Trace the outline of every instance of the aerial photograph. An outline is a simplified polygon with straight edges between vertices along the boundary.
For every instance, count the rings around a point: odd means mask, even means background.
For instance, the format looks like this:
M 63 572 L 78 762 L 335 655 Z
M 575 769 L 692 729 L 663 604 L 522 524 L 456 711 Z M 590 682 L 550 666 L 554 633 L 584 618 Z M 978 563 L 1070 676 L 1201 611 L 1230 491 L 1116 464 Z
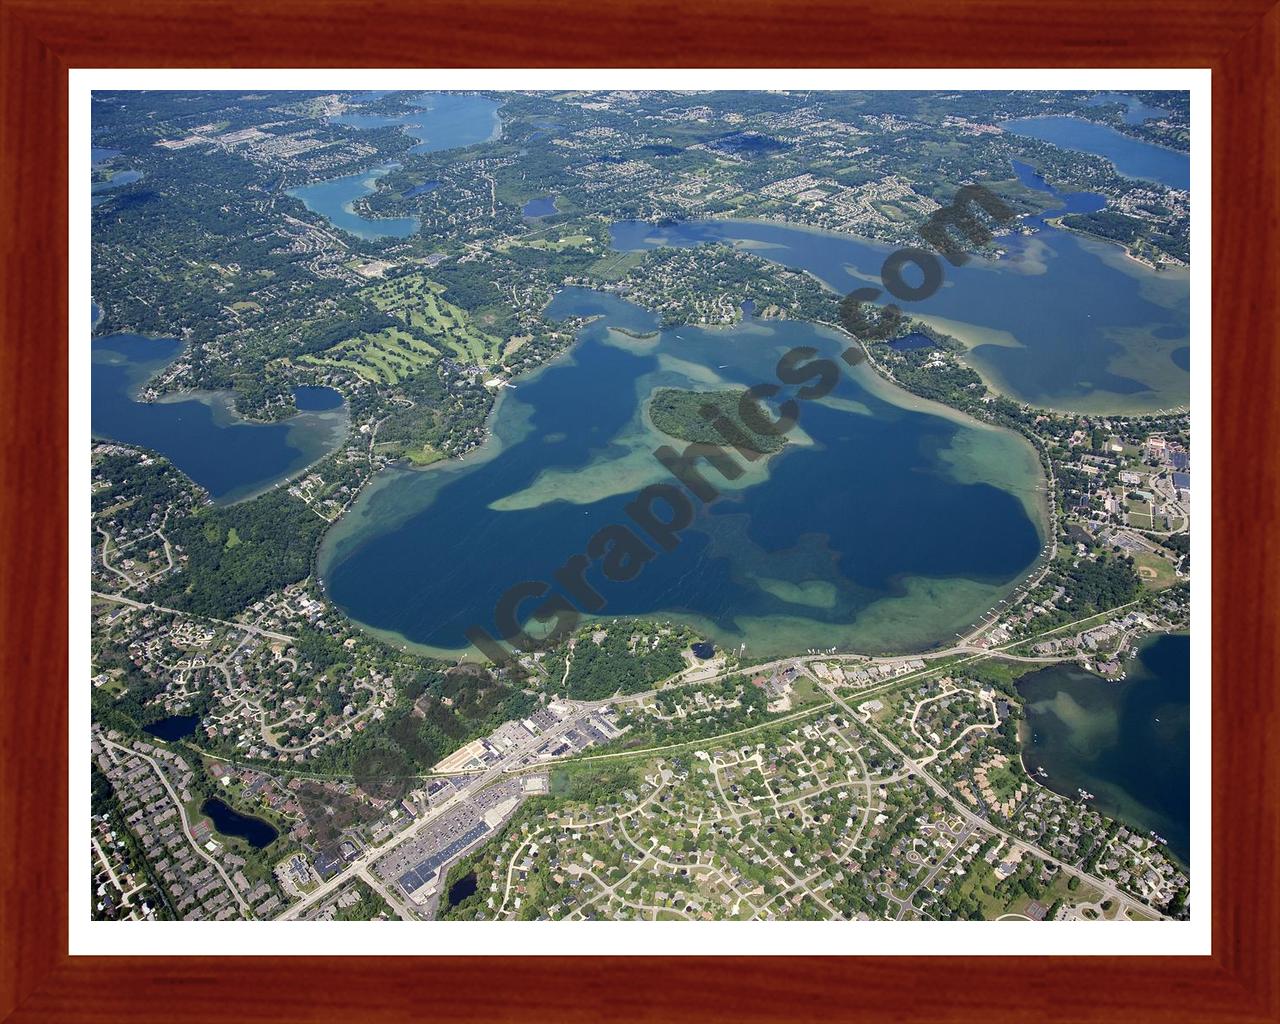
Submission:
M 1189 92 L 688 90 L 290 91 L 94 91 L 91 104 L 91 343 L 89 464 L 90 674 L 89 788 L 92 920 L 121 921 L 1182 921 L 1191 920 L 1191 104 Z

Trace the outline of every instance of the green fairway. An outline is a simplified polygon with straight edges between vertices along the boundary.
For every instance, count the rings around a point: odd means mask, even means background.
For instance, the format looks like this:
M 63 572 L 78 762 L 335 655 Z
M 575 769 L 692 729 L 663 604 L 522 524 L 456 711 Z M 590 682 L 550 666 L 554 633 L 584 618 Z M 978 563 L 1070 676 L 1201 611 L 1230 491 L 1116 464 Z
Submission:
M 504 340 L 478 329 L 467 312 L 443 298 L 444 286 L 430 280 L 421 272 L 375 284 L 363 289 L 359 294 L 379 309 L 400 320 L 412 329 L 416 335 L 430 339 L 431 345 L 442 354 L 446 354 L 465 362 L 486 366 L 498 361 Z
M 398 328 L 388 328 L 382 331 L 342 342 L 319 355 L 308 355 L 301 357 L 300 362 L 321 366 L 349 369 L 372 383 L 392 385 L 431 364 L 439 357 L 440 351 L 423 341 Z

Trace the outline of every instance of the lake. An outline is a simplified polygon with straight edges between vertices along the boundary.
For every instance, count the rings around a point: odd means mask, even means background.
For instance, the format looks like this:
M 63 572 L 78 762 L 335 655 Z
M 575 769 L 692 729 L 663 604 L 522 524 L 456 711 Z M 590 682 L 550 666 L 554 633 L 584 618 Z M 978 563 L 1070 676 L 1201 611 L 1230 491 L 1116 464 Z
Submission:
M 845 372 L 830 397 L 804 403 L 799 424 L 782 453 L 753 465 L 730 485 L 709 470 L 725 497 L 701 509 L 674 551 L 660 553 L 630 582 L 606 583 L 594 567 L 587 575 L 608 602 L 601 614 L 680 619 L 721 647 L 747 646 L 756 655 L 792 653 L 815 646 L 897 651 L 944 644 L 1012 590 L 1040 556 L 1043 484 L 1039 461 L 1028 443 L 1016 434 L 978 424 L 891 387 L 864 365 Z M 500 595 L 517 581 L 544 580 L 606 525 L 629 522 L 623 507 L 645 485 L 671 479 L 652 453 L 669 439 L 652 428 L 644 407 L 657 387 L 727 388 L 773 381 L 779 355 L 801 344 L 833 356 L 845 347 L 836 333 L 804 322 L 749 320 L 733 329 L 658 329 L 655 316 L 612 295 L 567 287 L 550 304 L 550 317 L 595 316 L 569 353 L 503 390 L 486 445 L 464 460 L 439 463 L 427 470 L 384 470 L 324 538 L 319 571 L 329 595 L 350 617 L 391 639 L 438 653 L 461 651 L 472 624 L 494 631 L 493 610 Z
M 143 727 L 143 731 L 161 740 L 172 741 L 183 739 L 193 734 L 199 724 L 200 718 L 196 715 L 174 715 L 159 720 Z
M 106 201 L 108 197 L 101 194 L 143 179 L 143 172 L 132 169 L 118 170 L 110 179 L 91 182 L 91 205 L 96 206 Z M 114 158 L 123 155 L 121 151 L 105 147 L 91 146 L 91 165 L 95 170 L 101 168 Z
M 137 182 L 143 178 L 143 172 L 137 170 L 127 169 L 116 172 L 110 179 L 92 183 L 91 192 L 96 195 L 103 192 Z
M 253 848 L 262 849 L 271 844 L 279 835 L 278 830 L 268 822 L 260 818 L 243 814 L 235 810 L 218 798 L 208 798 L 201 804 L 200 813 L 210 818 L 216 831 L 225 836 L 244 838 Z
M 407 112 L 391 115 L 376 113 L 349 113 L 329 118 L 331 123 L 366 129 L 399 125 L 408 135 L 420 141 L 408 151 L 412 154 L 435 152 L 475 145 L 498 137 L 501 131 L 498 102 L 478 95 L 443 93 L 421 93 L 406 99 L 406 105 L 413 108 Z
M 1189 346 L 1189 278 L 1184 270 L 1153 271 L 1126 257 L 1119 247 L 1048 225 L 1045 216 L 1097 208 L 1098 196 L 1053 194 L 1061 206 L 1027 222 L 1036 233 L 1000 239 L 1010 255 L 1000 260 L 972 259 L 958 269 L 944 263 L 945 283 L 932 297 L 920 302 L 901 302 L 905 312 L 958 339 L 968 348 L 965 359 L 996 390 L 1040 407 L 1089 413 L 1134 414 L 1185 406 L 1189 400 L 1189 373 L 1175 353 Z M 722 241 L 784 266 L 807 270 L 842 295 L 876 281 L 891 247 L 857 237 L 776 222 L 711 219 L 658 224 L 641 221 L 615 222 L 612 227 L 612 248 L 621 251 Z M 1019 175 L 1025 185 L 1051 192 L 1039 177 L 1024 166 Z
M 346 113 L 328 119 L 333 123 L 364 129 L 399 125 L 408 135 L 420 141 L 408 151 L 412 154 L 428 153 L 474 145 L 498 137 L 501 132 L 498 102 L 481 96 L 443 93 L 422 93 L 405 100 L 412 110 L 391 115 L 379 113 Z M 376 190 L 378 180 L 399 165 L 392 164 L 287 190 L 289 196 L 300 199 L 309 210 L 326 218 L 335 226 L 363 239 L 405 238 L 419 231 L 420 221 L 416 217 L 386 218 L 367 218 L 355 212 L 353 203 Z M 440 184 L 430 180 L 410 189 L 403 195 L 409 197 L 429 192 Z
M 1124 176 L 1158 182 L 1175 189 L 1188 190 L 1190 186 L 1190 162 L 1188 154 L 1141 141 L 1126 135 L 1108 126 L 1072 116 L 1043 116 L 1002 122 L 1001 127 L 1007 132 L 1048 142 L 1066 149 L 1100 156 L 1110 161 L 1118 172 Z
M 1057 665 L 1021 677 L 1017 688 L 1027 704 L 1022 762 L 1033 777 L 1041 766 L 1048 775 L 1040 780 L 1059 793 L 1074 798 L 1081 787 L 1095 796 L 1093 807 L 1145 833 L 1153 830 L 1166 839 L 1170 850 L 1185 864 L 1189 862 L 1190 808 L 1190 744 L 1189 740 L 1190 638 L 1186 634 L 1155 637 L 1145 642 L 1129 665 L 1125 681 L 1113 682 L 1074 666 Z
M 557 211 L 554 197 L 547 196 L 530 200 L 522 207 L 522 216 L 529 218 L 539 218 L 554 215 Z
M 1133 125 L 1141 124 L 1146 121 L 1166 116 L 1171 112 L 1165 109 L 1145 104 L 1134 95 L 1109 92 L 1097 95 L 1087 101 L 1086 106 L 1097 107 L 1114 104 L 1125 106 L 1123 117 L 1126 124 Z
M 203 392 L 168 396 L 156 402 L 138 402 L 136 396 L 145 383 L 182 353 L 182 343 L 174 339 L 155 339 L 126 334 L 93 339 L 91 362 L 91 421 L 93 438 L 141 446 L 162 454 L 221 504 L 248 498 L 292 476 L 337 447 L 347 435 L 348 408 L 334 389 L 311 387 L 295 390 L 299 414 L 277 423 L 249 423 L 237 415 L 229 392 Z
M 405 238 L 417 232 L 421 224 L 417 217 L 387 218 L 367 218 L 355 212 L 353 204 L 357 200 L 375 191 L 378 179 L 394 170 L 396 165 L 387 165 L 348 175 L 287 190 L 287 194 L 302 201 L 308 210 L 326 218 L 335 226 L 365 240 L 376 240 L 384 238 Z

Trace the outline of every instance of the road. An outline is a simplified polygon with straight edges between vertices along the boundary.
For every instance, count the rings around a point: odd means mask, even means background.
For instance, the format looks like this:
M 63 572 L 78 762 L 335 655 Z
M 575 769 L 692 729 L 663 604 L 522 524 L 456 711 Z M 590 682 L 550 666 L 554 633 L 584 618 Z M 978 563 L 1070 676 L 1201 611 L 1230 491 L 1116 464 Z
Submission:
M 300 912 L 331 894 L 357 874 L 363 876 L 374 863 L 393 849 L 415 837 L 443 815 L 482 790 L 492 782 L 504 776 L 508 768 L 516 764 L 547 740 L 557 738 L 576 726 L 579 718 L 575 715 L 562 720 L 544 732 L 521 744 L 438 806 L 433 807 L 403 831 L 381 846 L 366 850 L 344 868 L 302 900 L 278 915 L 279 920 L 294 920 Z
M 995 834 L 1035 852 L 1037 856 L 1067 873 L 1078 877 L 1103 892 L 1105 896 L 1115 900 L 1118 906 L 1117 916 L 1131 909 L 1145 916 L 1151 914 L 1164 918 L 1157 910 L 1135 900 L 1109 881 L 1090 874 L 1052 855 L 1030 842 L 997 826 L 966 808 L 950 791 L 926 771 L 922 763 L 908 757 L 880 731 L 860 716 L 831 688 L 824 684 L 819 684 L 821 689 L 838 704 L 855 720 L 863 723 L 887 749 L 900 759 L 906 768 L 914 773 L 937 794 L 958 811 L 965 821 L 974 828 L 990 834 Z
M 197 854 L 210 864 L 219 873 L 246 916 L 252 919 L 253 915 L 249 904 L 245 901 L 220 863 L 209 856 L 192 837 L 191 826 L 183 803 L 173 788 L 163 770 L 154 759 L 147 755 L 114 742 L 102 735 L 101 740 L 107 748 L 113 748 L 129 756 L 137 756 L 148 762 L 159 778 L 179 812 L 184 836 Z
M 257 627 L 249 624 L 210 617 L 126 598 L 122 596 L 92 590 L 91 594 L 96 598 L 126 605 L 143 610 L 152 610 L 216 623 L 289 643 L 296 643 L 295 637 Z

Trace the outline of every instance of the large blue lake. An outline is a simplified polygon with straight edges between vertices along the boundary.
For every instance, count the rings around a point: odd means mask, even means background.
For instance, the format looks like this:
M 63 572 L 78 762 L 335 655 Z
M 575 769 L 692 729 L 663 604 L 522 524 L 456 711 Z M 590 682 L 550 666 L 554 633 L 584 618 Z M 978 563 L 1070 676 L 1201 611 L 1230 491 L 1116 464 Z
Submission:
M 966 358 L 994 387 L 1020 400 L 1043 407 L 1094 413 L 1138 413 L 1184 406 L 1188 403 L 1189 291 L 1185 270 L 1152 271 L 1125 256 L 1121 248 L 1048 225 L 1046 216 L 1101 208 L 1101 197 L 1054 193 L 1032 169 L 1020 163 L 1014 169 L 1023 185 L 1053 194 L 1056 208 L 1028 221 L 1035 234 L 1001 239 L 1009 254 L 996 262 L 974 258 L 958 269 L 945 264 L 945 285 L 926 301 L 901 303 L 903 310 L 958 338 L 969 348 Z M 776 222 L 712 219 L 658 225 L 641 221 L 616 222 L 612 228 L 613 248 L 628 251 L 669 245 L 692 246 L 723 241 L 785 266 L 807 270 L 841 294 L 879 281 L 880 270 L 891 247 L 854 236 L 814 230 Z
M 1162 636 L 1146 642 L 1129 666 L 1126 680 L 1115 683 L 1073 666 L 1054 666 L 1022 677 L 1017 686 L 1027 705 L 1023 760 L 1031 774 L 1043 767 L 1046 785 L 1074 799 L 1081 788 L 1093 794 L 1096 808 L 1145 832 L 1154 830 L 1168 841 L 1170 850 L 1186 864 L 1189 860 L 1190 810 L 1190 636 Z
M 413 109 L 398 114 L 364 113 L 358 111 L 332 117 L 330 122 L 363 129 L 400 125 L 404 132 L 419 141 L 409 152 L 414 153 L 434 152 L 474 145 L 497 137 L 501 129 L 497 101 L 479 95 L 443 93 L 421 93 L 406 99 L 405 104 Z
M 1092 107 L 1098 107 L 1108 105 L 1120 105 L 1125 108 L 1123 118 L 1126 124 L 1135 125 L 1167 115 L 1171 112 L 1163 108 L 1146 104 L 1134 95 L 1110 92 L 1097 95 L 1091 98 L 1086 105 Z
M 222 504 L 254 495 L 290 477 L 338 446 L 346 435 L 349 413 L 339 394 L 328 388 L 298 388 L 296 398 L 300 413 L 286 420 L 272 424 L 243 421 L 234 411 L 229 393 L 212 392 L 169 397 L 158 402 L 140 402 L 134 397 L 147 380 L 179 356 L 183 346 L 176 339 L 155 339 L 125 334 L 94 339 L 92 346 L 91 415 L 93 437 L 140 446 L 161 453 Z
M 677 617 L 728 647 L 745 641 L 755 654 L 794 652 L 817 646 L 899 651 L 942 643 L 974 621 L 1033 565 L 1041 551 L 1042 473 L 1031 446 L 1014 434 L 974 423 L 943 407 L 915 400 L 863 367 L 844 372 L 833 396 L 803 405 L 798 428 L 782 453 L 757 463 L 698 514 L 674 552 L 660 552 L 632 582 L 608 584 L 594 568 L 587 577 L 607 599 L 603 615 Z M 544 580 L 606 525 L 630 522 L 623 508 L 644 485 L 671 479 L 652 451 L 666 440 L 648 421 L 645 402 L 657 387 L 722 388 L 774 381 L 778 356 L 799 344 L 833 355 L 844 346 L 835 333 L 802 322 L 749 320 L 736 328 L 658 330 L 654 316 L 615 297 L 573 287 L 558 294 L 549 311 L 553 317 L 594 316 L 571 353 L 505 390 L 493 420 L 493 436 L 481 451 L 461 462 L 382 473 L 325 539 L 319 564 L 330 597 L 356 620 L 378 631 L 439 651 L 466 648 L 465 630 L 475 624 L 494 631 L 494 605 L 506 588 L 525 580 Z
M 1105 125 L 1070 116 L 1045 116 L 1006 121 L 1000 126 L 1014 134 L 1042 140 L 1067 149 L 1101 156 L 1111 161 L 1118 173 L 1130 177 L 1158 182 L 1177 189 L 1188 190 L 1190 186 L 1190 165 L 1189 154 L 1142 142 Z
M 395 115 L 356 112 L 335 116 L 331 121 L 360 129 L 399 126 L 409 135 L 419 140 L 409 153 L 435 152 L 474 145 L 498 136 L 501 128 L 497 102 L 483 96 L 424 92 L 406 101 L 413 109 Z M 335 226 L 366 240 L 407 237 L 419 231 L 420 223 L 416 217 L 388 218 L 366 218 L 355 211 L 353 203 L 377 189 L 377 179 L 390 172 L 396 165 L 388 165 L 291 189 L 286 194 L 301 200 L 308 210 L 325 217 Z M 421 194 L 437 186 L 439 182 L 430 182 L 405 194 Z

